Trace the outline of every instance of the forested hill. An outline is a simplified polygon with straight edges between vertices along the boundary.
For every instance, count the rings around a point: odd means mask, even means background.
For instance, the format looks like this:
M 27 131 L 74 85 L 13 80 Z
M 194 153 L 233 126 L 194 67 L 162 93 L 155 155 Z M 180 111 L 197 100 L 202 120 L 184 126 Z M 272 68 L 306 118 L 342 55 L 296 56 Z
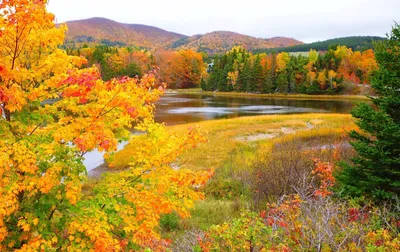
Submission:
M 353 36 L 351 37 L 347 37 L 337 38 L 305 44 L 303 44 L 286 47 L 267 49 L 262 49 L 252 50 L 256 53 L 267 52 L 267 53 L 274 52 L 303 52 L 308 51 L 312 49 L 319 51 L 328 51 L 329 47 L 333 47 L 339 45 L 343 45 L 354 50 L 369 49 L 373 48 L 373 41 L 378 41 L 386 38 L 374 36 Z
M 82 44 L 103 44 L 111 46 L 117 45 L 124 46 L 134 46 L 142 48 L 151 49 L 161 48 L 178 50 L 183 49 L 190 49 L 200 52 L 206 52 L 210 54 L 221 53 L 231 49 L 233 47 L 239 45 L 249 50 L 276 48 L 301 44 L 303 43 L 292 38 L 280 37 L 266 38 L 258 38 L 228 31 L 218 31 L 199 35 L 189 36 L 163 30 L 159 28 L 145 25 L 131 24 L 126 24 L 103 18 L 91 18 L 89 19 L 71 21 L 66 23 L 68 27 L 67 42 L 72 47 Z
M 207 33 L 203 35 L 195 35 L 187 38 L 183 38 L 171 44 L 170 49 L 191 49 L 197 51 L 201 51 L 210 54 L 222 53 L 233 48 L 235 46 L 239 45 L 249 50 L 265 49 L 272 48 L 276 48 L 284 46 L 288 46 L 299 45 L 303 43 L 292 38 L 282 37 L 275 37 L 267 39 L 259 38 L 254 37 L 232 32 L 226 31 L 214 31 L 216 32 Z
M 78 43 L 90 43 L 112 45 L 125 45 L 149 48 L 157 48 L 164 47 L 179 39 L 186 37 L 185 35 L 167 31 L 156 27 L 137 24 L 125 24 L 102 18 L 90 18 L 90 19 L 71 21 L 66 23 L 68 27 L 67 42 Z

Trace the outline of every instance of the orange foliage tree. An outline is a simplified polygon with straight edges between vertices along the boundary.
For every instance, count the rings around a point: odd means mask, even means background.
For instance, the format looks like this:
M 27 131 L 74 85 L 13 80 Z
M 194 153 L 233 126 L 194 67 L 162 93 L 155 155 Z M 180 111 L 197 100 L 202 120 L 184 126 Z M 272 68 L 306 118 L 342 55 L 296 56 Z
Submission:
M 205 73 L 205 69 L 203 59 L 201 54 L 191 50 L 182 50 L 175 53 L 173 62 L 172 63 L 172 70 L 175 76 L 175 86 L 179 88 L 187 88 L 199 86 L 201 78 Z
M 189 216 L 188 209 L 193 205 L 193 201 L 204 196 L 196 189 L 205 183 L 211 174 L 207 172 L 198 173 L 182 170 L 174 170 L 169 165 L 181 152 L 205 140 L 194 128 L 183 138 L 168 134 L 164 126 L 156 124 L 153 119 L 154 103 L 163 92 L 163 86 L 158 86 L 152 72 L 141 79 L 122 78 L 103 82 L 96 68 L 80 68 L 86 59 L 67 55 L 59 46 L 63 43 L 66 26 L 56 27 L 53 15 L 46 10 L 47 0 L 2 0 L 0 4 L 0 221 L 0 250 L 33 251 L 61 250 L 66 251 L 113 251 L 149 248 L 163 251 L 168 244 L 157 232 L 159 218 L 163 214 L 174 212 L 185 218 Z M 83 192 L 82 187 L 88 173 L 82 163 L 84 154 L 95 149 L 106 152 L 105 157 L 111 159 L 119 141 L 132 138 L 130 127 L 147 133 L 134 139 L 139 147 L 131 166 L 125 171 L 106 176 L 94 186 Z
M 354 83 L 358 83 L 362 82 L 366 83 L 371 73 L 378 68 L 375 58 L 373 50 L 370 49 L 363 52 L 357 51 L 353 52 L 351 48 L 347 48 L 346 46 L 338 46 L 335 52 L 335 56 L 339 58 L 341 61 L 338 71 L 345 79 Z
M 173 88 L 187 88 L 199 86 L 201 79 L 206 73 L 206 69 L 204 64 L 203 59 L 201 54 L 194 51 L 187 49 L 189 50 L 181 50 L 177 52 L 170 51 L 166 50 L 160 50 L 156 51 L 154 55 L 155 63 L 159 69 L 160 73 L 160 80 L 167 83 L 168 87 Z

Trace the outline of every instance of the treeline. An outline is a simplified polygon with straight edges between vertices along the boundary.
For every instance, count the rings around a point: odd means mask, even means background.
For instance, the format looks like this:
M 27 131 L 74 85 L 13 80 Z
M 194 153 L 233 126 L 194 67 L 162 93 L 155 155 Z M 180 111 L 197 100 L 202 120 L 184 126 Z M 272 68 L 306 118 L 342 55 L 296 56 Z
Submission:
M 240 47 L 236 47 L 224 54 L 214 58 L 212 67 L 209 70 L 209 76 L 207 80 L 202 80 L 201 85 L 201 89 L 209 91 L 231 91 L 261 93 L 305 93 L 309 94 L 340 93 L 343 89 L 345 81 L 353 83 L 367 83 L 370 73 L 377 68 L 374 53 L 371 49 L 362 52 L 353 50 L 344 46 L 338 46 L 337 48 L 331 49 L 325 53 L 319 53 L 315 50 L 311 50 L 308 57 L 300 55 L 296 56 L 290 55 L 286 52 L 268 54 L 264 53 L 258 54 L 253 54 Z
M 118 47 L 103 45 L 93 47 L 85 46 L 81 48 L 68 48 L 66 52 L 70 55 L 81 56 L 87 58 L 89 66 L 96 65 L 100 71 L 101 75 L 104 80 L 126 76 L 133 77 L 137 76 L 141 77 L 145 73 L 153 71 L 158 75 L 157 81 L 166 83 L 169 88 L 185 88 L 198 87 L 202 78 L 206 75 L 206 68 L 204 63 L 202 54 L 196 52 L 191 50 L 182 50 L 178 51 L 162 50 L 150 51 L 132 47 Z
M 269 53 L 276 52 L 274 53 L 285 52 L 303 52 L 310 51 L 311 49 L 319 51 L 327 51 L 330 49 L 335 48 L 339 45 L 342 45 L 352 49 L 353 50 L 360 50 L 362 51 L 374 48 L 373 47 L 373 42 L 376 41 L 384 40 L 385 38 L 374 36 L 354 36 L 350 37 L 347 37 L 330 39 L 325 41 L 320 41 L 307 44 L 303 44 L 294 46 L 287 47 L 266 49 L 256 50 L 252 51 L 255 53 L 263 53 L 261 52 Z

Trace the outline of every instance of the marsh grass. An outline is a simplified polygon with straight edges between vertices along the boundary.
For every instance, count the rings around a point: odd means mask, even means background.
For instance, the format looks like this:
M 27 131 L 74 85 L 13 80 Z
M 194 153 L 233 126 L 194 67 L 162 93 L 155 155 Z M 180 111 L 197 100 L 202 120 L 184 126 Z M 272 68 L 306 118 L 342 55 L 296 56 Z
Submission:
M 257 145 L 261 142 L 269 142 L 274 139 L 267 139 L 252 143 L 243 142 L 236 139 L 237 137 L 254 135 L 262 133 L 277 133 L 277 138 L 283 135 L 282 128 L 292 129 L 294 133 L 308 134 L 301 131 L 309 131 L 313 134 L 307 125 L 311 125 L 315 129 L 325 128 L 331 130 L 343 131 L 355 128 L 350 115 L 340 114 L 297 114 L 295 115 L 274 115 L 245 117 L 207 121 L 173 126 L 167 129 L 172 133 L 182 136 L 187 132 L 189 128 L 198 126 L 203 134 L 208 138 L 208 142 L 188 151 L 182 155 L 179 160 L 179 167 L 194 170 L 203 170 L 211 168 L 217 169 L 223 167 L 227 161 L 229 161 L 233 152 L 242 148 L 246 148 L 250 145 Z M 135 139 L 123 149 L 116 153 L 114 161 L 115 168 L 120 169 L 127 167 L 135 148 Z
M 222 223 L 239 216 L 241 209 L 248 208 L 255 209 L 276 198 L 283 193 L 289 193 L 296 186 L 302 183 L 302 177 L 310 173 L 313 166 L 311 158 L 316 157 L 328 160 L 332 154 L 333 148 L 328 147 L 334 144 L 348 142 L 344 137 L 345 132 L 355 128 L 350 115 L 336 114 L 300 114 L 295 115 L 273 115 L 216 120 L 168 127 L 168 131 L 179 136 L 184 135 L 190 127 L 198 126 L 204 135 L 208 138 L 207 142 L 184 153 L 177 162 L 179 169 L 203 170 L 211 168 L 215 168 L 215 174 L 204 189 L 206 200 L 196 202 L 195 207 L 191 212 L 191 219 L 180 220 L 176 226 L 176 219 L 167 217 L 164 221 L 162 229 L 163 235 L 178 240 L 186 235 L 204 230 L 213 225 Z M 134 139 L 125 149 L 115 154 L 115 165 L 119 168 L 123 168 L 129 165 L 128 161 L 135 144 Z M 274 134 L 274 138 L 251 142 L 239 141 L 237 137 L 257 135 L 258 134 Z M 343 148 L 343 152 L 349 151 Z

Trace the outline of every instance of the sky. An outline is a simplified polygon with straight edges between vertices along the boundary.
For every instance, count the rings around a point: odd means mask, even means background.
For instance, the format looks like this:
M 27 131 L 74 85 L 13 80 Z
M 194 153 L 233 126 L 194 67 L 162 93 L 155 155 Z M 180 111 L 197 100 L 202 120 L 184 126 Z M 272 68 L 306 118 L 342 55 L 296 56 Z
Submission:
M 231 31 L 261 38 L 268 38 L 278 36 L 291 37 L 307 43 L 338 37 L 367 35 L 384 36 L 391 28 L 395 21 L 400 22 L 400 0 L 273 0 L 203 0 L 199 1 L 185 0 L 143 0 L 139 1 L 131 0 L 49 0 L 49 11 L 56 15 L 57 22 L 61 23 L 67 21 L 83 19 L 94 17 L 102 17 L 125 23 L 151 25 L 167 30 L 187 35 L 202 34 L 214 31 Z

